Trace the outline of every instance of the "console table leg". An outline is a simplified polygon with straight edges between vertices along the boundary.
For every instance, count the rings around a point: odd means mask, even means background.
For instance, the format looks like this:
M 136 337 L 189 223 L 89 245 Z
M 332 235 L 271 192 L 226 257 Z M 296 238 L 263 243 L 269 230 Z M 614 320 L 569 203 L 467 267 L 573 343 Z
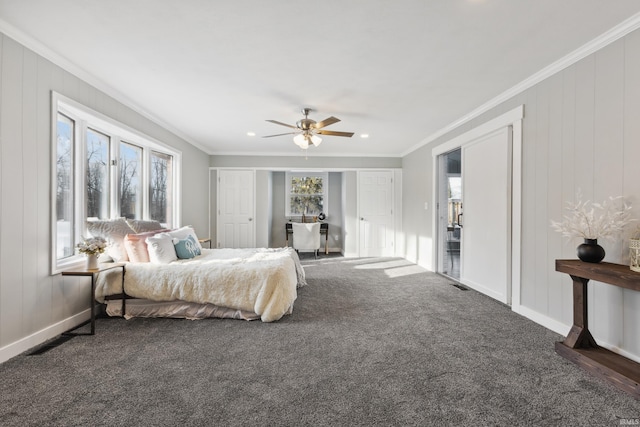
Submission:
M 598 347 L 588 328 L 588 308 L 587 285 L 590 280 L 571 275 L 573 282 L 573 292 L 574 306 L 573 325 L 564 343 L 568 348 L 596 348 Z

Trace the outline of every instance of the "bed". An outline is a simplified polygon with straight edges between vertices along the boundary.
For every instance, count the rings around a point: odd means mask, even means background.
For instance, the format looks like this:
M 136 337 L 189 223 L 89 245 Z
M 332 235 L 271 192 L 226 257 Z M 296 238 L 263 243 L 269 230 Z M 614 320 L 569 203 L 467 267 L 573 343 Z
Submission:
M 222 249 L 203 249 L 201 254 L 190 259 L 180 259 L 164 264 L 152 263 L 127 262 L 124 269 L 124 282 L 120 269 L 109 270 L 98 276 L 96 283 L 96 299 L 107 304 L 107 315 L 116 316 L 133 317 L 174 317 L 192 319 L 211 317 L 252 320 L 259 319 L 265 322 L 273 322 L 292 312 L 298 289 L 306 284 L 304 272 L 296 252 L 292 248 Z

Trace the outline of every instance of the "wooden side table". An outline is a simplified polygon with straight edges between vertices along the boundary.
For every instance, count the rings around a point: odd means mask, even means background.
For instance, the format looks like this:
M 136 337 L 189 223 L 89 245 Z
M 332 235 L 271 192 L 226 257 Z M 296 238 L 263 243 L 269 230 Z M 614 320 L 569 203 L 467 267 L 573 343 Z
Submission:
M 555 349 L 557 353 L 580 366 L 595 376 L 610 382 L 617 387 L 640 399 L 640 364 L 608 350 L 598 346 L 588 328 L 587 283 L 592 280 L 640 292 L 640 273 L 631 271 L 628 265 L 623 265 L 604 262 L 598 263 L 588 263 L 577 260 L 556 260 L 556 271 L 569 274 L 573 281 L 573 325 L 566 339 L 555 344 Z
M 69 332 L 79 328 L 91 322 L 91 331 L 89 335 L 95 335 L 95 281 L 98 274 L 102 272 L 116 268 L 122 268 L 122 283 L 123 295 L 124 293 L 124 287 L 125 263 L 102 263 L 95 269 L 79 268 L 66 270 L 61 272 L 61 276 L 70 276 L 91 277 L 91 293 L 90 298 L 91 318 L 66 332 Z M 123 301 L 123 317 L 124 315 L 124 299 Z
M 202 245 L 206 243 L 210 244 L 209 245 L 209 249 L 213 248 L 212 247 L 212 245 L 211 238 L 204 238 L 202 239 L 198 239 L 200 244 Z

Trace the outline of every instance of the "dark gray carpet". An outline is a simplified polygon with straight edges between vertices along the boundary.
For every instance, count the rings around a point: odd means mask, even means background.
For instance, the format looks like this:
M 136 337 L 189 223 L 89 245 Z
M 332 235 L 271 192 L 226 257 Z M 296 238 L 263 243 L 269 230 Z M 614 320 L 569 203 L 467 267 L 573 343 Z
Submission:
M 477 293 L 456 288 L 447 280 L 399 259 L 334 259 L 304 260 L 309 285 L 299 291 L 293 315 L 271 324 L 234 320 L 98 319 L 96 336 L 78 336 L 37 356 L 22 355 L 0 365 L 0 426 L 87 426 L 266 425 L 270 426 L 329 425 L 437 425 L 612 426 L 640 417 L 640 401 L 591 376 L 554 353 L 554 342 L 563 338 L 512 312 L 509 308 Z

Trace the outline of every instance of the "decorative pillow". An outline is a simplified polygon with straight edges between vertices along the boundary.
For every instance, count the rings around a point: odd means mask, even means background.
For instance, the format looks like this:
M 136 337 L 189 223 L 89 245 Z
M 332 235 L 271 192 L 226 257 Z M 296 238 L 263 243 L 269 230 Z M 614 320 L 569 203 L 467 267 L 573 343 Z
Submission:
M 146 239 L 162 232 L 166 232 L 170 230 L 165 229 L 163 230 L 153 231 L 144 233 L 132 234 L 127 234 L 124 239 L 124 246 L 127 252 L 130 262 L 141 263 L 145 263 L 150 262 L 149 253 L 147 247 Z
M 159 233 L 154 236 L 148 237 L 146 240 L 149 257 L 151 263 L 160 264 L 167 264 L 178 259 L 173 242 L 173 237 L 166 233 Z
M 192 235 L 188 235 L 186 239 L 178 239 L 174 238 L 173 241 L 178 259 L 190 259 L 196 256 L 201 254 L 201 250 L 197 246 L 197 241 Z
M 164 228 L 159 221 L 153 220 L 126 219 L 127 224 L 137 233 L 141 233 L 161 230 Z
M 202 247 L 194 230 L 191 226 L 185 226 L 175 230 L 173 230 L 167 234 L 171 235 L 174 238 L 182 240 L 187 238 L 190 234 L 192 236 L 196 244 L 197 248 L 201 251 Z
M 124 238 L 127 234 L 135 234 L 135 232 L 127 223 L 123 217 L 111 220 L 97 220 L 87 221 L 87 228 L 92 237 L 103 237 L 107 242 L 107 248 L 106 253 L 116 262 L 128 261 L 128 256 L 123 244 Z

